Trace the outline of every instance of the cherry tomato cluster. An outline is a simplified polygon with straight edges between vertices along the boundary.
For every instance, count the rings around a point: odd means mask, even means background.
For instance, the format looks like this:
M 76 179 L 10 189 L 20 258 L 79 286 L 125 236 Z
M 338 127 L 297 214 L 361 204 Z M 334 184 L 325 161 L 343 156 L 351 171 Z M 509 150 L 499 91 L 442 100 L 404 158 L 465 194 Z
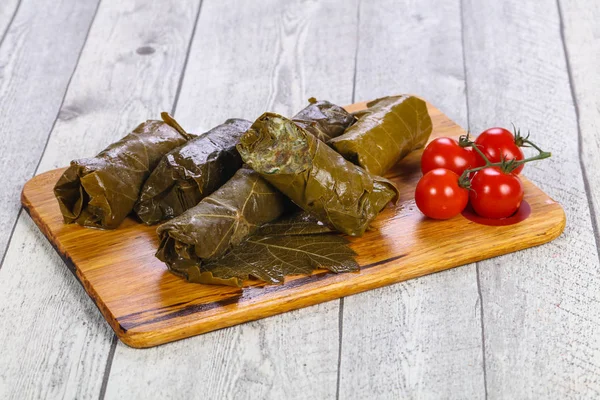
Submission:
M 527 162 L 550 157 L 550 153 L 545 152 L 515 130 L 515 134 L 503 128 L 491 128 L 482 132 L 473 143 L 467 134 L 459 139 L 444 137 L 433 140 L 424 150 L 421 161 L 421 169 L 424 175 L 417 185 L 415 195 L 416 204 L 423 214 L 433 219 L 449 219 L 461 213 L 470 201 L 475 212 L 481 216 L 489 218 L 505 218 L 514 214 L 520 206 L 524 193 L 523 186 L 518 176 Z M 526 159 L 520 147 L 533 147 L 540 153 L 536 156 Z

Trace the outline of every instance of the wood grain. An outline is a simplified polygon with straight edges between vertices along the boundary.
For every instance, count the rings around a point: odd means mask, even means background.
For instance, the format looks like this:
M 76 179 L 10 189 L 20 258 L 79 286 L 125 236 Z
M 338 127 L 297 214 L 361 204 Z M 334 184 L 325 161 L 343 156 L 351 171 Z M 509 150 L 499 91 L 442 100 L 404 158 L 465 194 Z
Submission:
M 355 17 L 357 1 L 349 1 L 341 5 L 333 1 L 290 1 L 285 4 L 274 0 L 258 2 L 251 7 L 234 11 L 237 3 L 233 0 L 219 1 L 207 1 L 203 7 L 182 86 L 180 99 L 175 115 L 180 123 L 189 130 L 203 132 L 231 117 L 255 119 L 267 110 L 291 116 L 307 105 L 308 98 L 326 99 L 337 104 L 352 104 L 352 85 L 356 24 Z M 251 41 L 239 40 L 240 29 L 257 40 Z
M 73 271 L 120 339 L 131 347 L 148 347 L 300 308 L 453 267 L 544 243 L 557 237 L 564 230 L 565 218 L 562 207 L 525 179 L 526 200 L 531 206 L 532 212 L 526 223 L 501 228 L 476 224 L 462 217 L 442 222 L 425 219 L 415 206 L 413 198 L 414 188 L 420 176 L 419 161 L 421 152 L 414 152 L 395 168 L 388 176 L 400 186 L 400 203 L 386 208 L 373 223 L 373 229 L 361 238 L 351 238 L 351 246 L 357 253 L 357 261 L 361 266 L 361 272 L 336 275 L 319 271 L 310 276 L 292 276 L 281 286 L 268 286 L 252 283 L 243 289 L 228 287 L 191 284 L 169 273 L 153 255 L 158 244 L 154 227 L 142 226 L 129 217 L 117 230 L 103 231 L 83 228 L 75 225 L 65 225 L 52 192 L 52 187 L 64 169 L 54 170 L 37 176 L 25 185 L 22 196 L 23 205 Z M 434 136 L 457 136 L 465 132 L 431 105 L 429 109 L 434 125 Z M 464 247 L 456 245 L 468 240 Z M 354 110 L 364 104 L 349 108 Z
M 8 0 L 0 3 L 0 89 L 0 132 L 2 140 L 0 147 L 0 179 L 3 189 L 0 194 L 0 261 L 0 340 L 3 344 L 0 359 L 0 398 L 87 397 L 100 385 L 79 386 L 76 381 L 90 375 L 102 373 L 106 356 L 90 350 L 110 331 L 102 326 L 91 331 L 84 328 L 91 321 L 99 319 L 87 313 L 94 309 L 82 307 L 80 301 L 71 299 L 85 299 L 85 293 L 80 287 L 59 285 L 62 280 L 74 281 L 64 270 L 62 264 L 28 217 L 23 217 L 20 223 L 16 223 L 20 208 L 19 195 L 23 184 L 33 176 L 59 109 L 95 12 L 97 1 L 77 2 L 39 2 L 24 0 L 20 2 Z M 55 323 L 64 315 L 68 315 L 68 330 Z M 46 268 L 47 264 L 53 262 L 61 269 Z M 40 266 L 46 269 L 42 272 L 37 271 Z M 6 249 L 10 239 L 11 249 Z M 62 380 L 62 385 L 52 384 Z
M 480 263 L 480 276 L 484 319 L 487 390 L 489 398 L 598 398 L 600 377 L 598 345 L 598 332 L 600 321 L 600 270 L 588 203 L 578 159 L 577 122 L 569 85 L 565 56 L 561 42 L 559 13 L 555 1 L 525 2 L 515 0 L 502 2 L 490 1 L 464 1 L 465 36 L 465 45 L 471 129 L 474 133 L 491 126 L 510 126 L 511 121 L 526 131 L 531 130 L 532 136 L 543 148 L 554 152 L 550 160 L 526 166 L 524 172 L 544 191 L 564 205 L 569 222 L 563 236 L 547 246 L 513 254 Z
M 598 95 L 600 88 L 600 70 L 598 66 L 600 62 L 600 28 L 598 22 L 600 18 L 600 9 L 594 1 L 580 1 L 564 0 L 559 2 L 560 6 L 563 33 L 572 93 L 575 102 L 579 129 L 579 155 L 583 170 L 584 182 L 586 186 L 586 192 L 590 201 L 590 208 L 592 215 L 597 247 L 600 242 L 599 230 L 600 209 L 600 161 L 597 156 L 600 152 L 600 99 Z
M 339 390 L 340 398 L 480 398 L 484 396 L 484 376 L 480 310 L 475 265 L 471 264 L 457 269 L 344 298 L 343 327 Z M 416 1 L 415 2 L 361 1 L 359 40 L 355 90 L 358 100 L 402 92 L 416 93 L 435 102 L 436 106 L 464 127 L 468 126 L 462 52 L 460 2 Z
M 12 21 L 16 15 L 20 1 L 21 0 L 4 0 L 0 5 L 0 45 L 2 42 L 2 40 L 9 28 Z
M 68 89 L 60 115 L 52 132 L 39 169 L 43 171 L 55 165 L 66 166 L 71 159 L 96 153 L 107 144 L 114 141 L 140 122 L 172 107 L 200 1 L 155 1 L 128 0 L 117 2 L 103 1 L 99 8 L 87 41 Z M 0 379 L 0 398 L 97 398 L 101 392 L 103 377 L 114 336 L 93 305 L 70 274 L 64 275 L 65 266 L 31 222 L 24 212 L 18 222 L 0 274 L 0 339 L 3 344 Z M 24 0 L 19 14 L 29 15 L 28 24 L 34 20 L 50 24 L 48 18 L 54 11 L 45 16 L 22 9 L 28 3 Z M 40 91 L 49 90 L 48 81 L 35 82 L 30 79 L 33 87 Z M 137 54 L 136 49 L 151 45 L 156 51 L 151 54 Z M 56 40 L 56 31 L 69 32 L 65 23 L 47 36 Z M 85 2 L 63 1 L 64 6 L 77 4 L 80 9 Z M 15 78 L 21 79 L 21 91 L 26 89 L 24 78 L 15 72 Z M 20 110 L 12 110 L 11 115 L 27 110 L 27 105 L 22 105 Z M 24 124 L 16 128 L 15 134 L 24 134 Z M 38 100 L 35 96 L 28 99 L 30 105 Z M 42 65 L 49 73 L 54 67 Z M 36 118 L 31 115 L 31 124 L 37 124 Z M 59 18 L 67 18 L 65 9 Z M 22 145 L 26 149 L 38 144 Z M 172 10 L 166 16 L 164 9 Z M 57 7 L 52 1 L 48 6 Z
M 2 162 L 0 177 L 3 189 L 0 193 L 0 236 L 0 259 L 2 259 L 20 207 L 18 195 L 24 183 L 35 174 L 37 164 L 42 154 L 46 140 L 58 113 L 67 86 L 74 69 L 97 5 L 97 1 L 83 2 L 62 2 L 58 5 L 47 2 L 40 4 L 24 0 L 13 20 L 14 9 L 9 6 L 18 4 L 9 1 L 2 4 L 3 11 L 0 15 L 0 35 L 4 33 L 6 26 L 2 26 L 3 20 L 6 25 L 12 19 L 10 29 L 0 41 L 0 130 L 3 142 L 0 148 L 0 158 Z M 40 13 L 45 16 L 43 20 L 37 18 Z
M 92 302 L 88 299 L 84 290 L 75 280 L 58 255 L 29 217 L 24 212 L 16 226 L 0 275 L 0 338 L 3 344 L 0 360 L 0 399 L 44 398 L 97 398 L 100 388 L 113 332 L 102 320 Z
M 351 104 L 356 40 L 356 1 L 254 1 L 241 8 L 239 1 L 204 1 L 192 46 L 175 115 L 187 128 L 200 132 L 233 116 L 254 119 L 266 110 L 275 110 L 291 116 L 304 106 L 311 95 L 341 104 Z M 142 351 L 131 348 L 118 342 L 106 391 L 107 397 L 125 397 L 133 393 L 140 397 L 173 397 L 172 387 L 178 387 L 175 396 L 185 397 L 192 393 L 201 393 L 208 398 L 302 399 L 307 398 L 321 399 L 334 398 L 336 390 L 339 336 L 338 326 L 339 301 L 332 301 L 306 308 Z M 188 370 L 206 379 L 190 379 Z M 163 374 L 167 370 L 176 370 L 182 373 Z

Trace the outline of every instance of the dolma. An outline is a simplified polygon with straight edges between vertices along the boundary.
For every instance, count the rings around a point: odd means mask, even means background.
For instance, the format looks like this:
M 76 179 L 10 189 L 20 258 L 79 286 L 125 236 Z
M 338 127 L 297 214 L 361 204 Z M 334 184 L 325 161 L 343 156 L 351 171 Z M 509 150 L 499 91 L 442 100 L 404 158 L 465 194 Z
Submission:
M 355 117 L 351 114 L 341 107 L 326 101 L 318 101 L 314 98 L 310 98 L 308 106 L 295 115 L 292 119 L 295 123 L 319 139 L 325 142 L 343 134 L 346 129 L 355 121 Z
M 427 110 L 426 102 L 416 97 L 401 95 L 402 96 L 384 97 L 367 103 L 368 108 L 355 114 L 357 122 L 346 130 L 344 134 L 327 142 L 339 153 L 349 160 L 376 175 L 382 175 L 413 150 L 423 147 L 427 142 L 432 130 L 432 122 Z
M 283 214 L 288 204 L 282 194 L 249 168 L 240 168 L 229 181 L 202 201 L 179 216 L 159 226 L 157 230 L 161 243 L 155 257 L 165 262 L 171 271 L 193 282 L 201 282 L 201 266 L 204 260 L 221 256 L 254 232 L 263 224 L 274 220 Z
M 250 126 L 251 122 L 241 119 L 229 119 L 224 123 L 176 148 L 165 155 L 146 181 L 134 209 L 139 218 L 145 223 L 149 225 L 180 215 L 186 210 L 196 205 L 205 197 L 213 192 L 233 176 L 236 171 L 242 166 L 241 158 L 235 147 L 240 137 Z
M 289 119 L 273 113 L 265 113 L 254 122 L 252 126 L 241 138 L 237 148 L 245 162 L 300 207 L 339 231 L 354 236 L 361 236 L 370 223 L 388 202 L 397 197 L 397 188 L 388 180 L 371 174 L 346 160 L 332 149 Z
M 74 160 L 55 185 L 54 190 L 65 223 L 77 223 L 84 226 L 107 229 L 115 229 L 132 210 L 143 184 L 164 154 L 185 143 L 191 137 L 162 121 L 148 120 L 140 125 L 132 132 L 117 142 L 110 145 L 95 157 Z

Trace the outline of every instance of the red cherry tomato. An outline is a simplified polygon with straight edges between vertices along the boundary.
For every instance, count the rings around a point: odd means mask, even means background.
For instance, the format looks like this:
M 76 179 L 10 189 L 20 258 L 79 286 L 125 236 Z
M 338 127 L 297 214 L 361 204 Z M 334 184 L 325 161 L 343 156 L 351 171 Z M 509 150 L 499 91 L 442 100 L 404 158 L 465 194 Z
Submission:
M 485 168 L 475 173 L 471 180 L 470 201 L 475 212 L 482 217 L 493 218 L 505 218 L 514 214 L 520 206 L 524 195 L 524 191 L 521 181 L 517 175 L 513 173 L 504 173 L 499 168 L 493 167 Z
M 511 132 L 503 128 L 491 128 L 482 132 L 475 141 L 475 143 L 478 147 L 493 164 L 501 161 L 503 157 L 508 160 L 514 159 L 519 160 L 525 159 L 522 151 L 515 143 L 515 138 Z M 515 174 L 519 174 L 525 165 L 521 165 L 512 172 Z M 477 158 L 480 166 L 485 164 L 484 160 L 477 154 Z
M 420 180 L 417 185 L 415 195 L 415 200 L 418 207 L 422 213 L 431 218 L 444 220 L 451 218 L 462 212 L 466 206 L 468 201 L 468 190 L 459 186 L 458 182 L 459 176 L 455 173 L 447 169 L 437 168 L 426 173 Z
M 478 156 L 473 152 L 471 148 L 464 148 L 459 145 L 458 141 L 452 138 L 444 137 L 435 139 L 427 145 L 423 153 L 421 160 L 421 169 L 424 174 L 436 168 L 443 168 L 448 169 L 460 175 L 467 169 L 478 166 Z M 484 165 L 483 161 L 479 165 Z

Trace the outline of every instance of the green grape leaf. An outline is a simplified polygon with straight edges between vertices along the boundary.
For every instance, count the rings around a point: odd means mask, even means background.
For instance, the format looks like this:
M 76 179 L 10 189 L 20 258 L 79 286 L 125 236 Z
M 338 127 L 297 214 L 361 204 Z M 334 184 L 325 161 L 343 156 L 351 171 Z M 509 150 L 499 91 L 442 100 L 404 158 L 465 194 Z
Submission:
M 335 232 L 325 224 L 319 221 L 314 217 L 308 213 L 303 211 L 299 211 L 288 216 L 262 226 L 257 233 L 258 235 L 267 236 L 298 235 L 310 235 Z
M 357 254 L 348 246 L 348 240 L 337 234 L 323 234 L 259 235 L 253 236 L 220 258 L 209 261 L 202 265 L 201 269 L 196 277 L 196 282 L 211 284 L 219 283 L 229 285 L 242 286 L 244 281 L 253 277 L 270 284 L 282 284 L 286 275 L 310 274 L 316 269 L 325 269 L 336 273 L 358 271 L 359 266 L 353 257 Z

